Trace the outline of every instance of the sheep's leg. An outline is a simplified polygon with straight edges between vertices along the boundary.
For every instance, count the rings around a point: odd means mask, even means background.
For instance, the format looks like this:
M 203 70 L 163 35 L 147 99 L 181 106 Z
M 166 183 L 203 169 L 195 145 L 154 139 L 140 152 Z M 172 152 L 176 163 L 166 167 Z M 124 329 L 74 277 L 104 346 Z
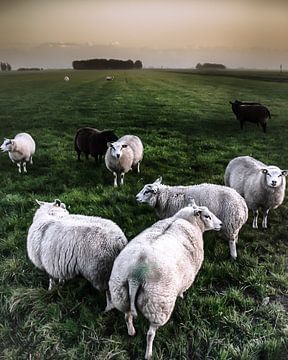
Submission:
M 133 324 L 133 317 L 130 311 L 125 313 L 125 320 L 127 327 L 128 333 L 130 336 L 134 336 L 136 333 L 136 331 Z
M 268 225 L 267 227 L 267 221 L 268 217 L 269 209 L 267 209 L 263 211 L 263 215 L 262 226 L 263 229 L 267 229 Z
M 21 163 L 17 163 L 18 171 L 20 174 L 21 172 Z
M 125 173 L 121 173 L 120 176 L 120 185 L 123 185 L 124 183 L 124 177 Z
M 51 291 L 52 289 L 55 285 L 55 280 L 51 277 L 49 277 L 49 284 L 48 291 Z
M 113 172 L 114 180 L 114 187 L 117 187 L 118 186 L 117 179 L 117 173 L 115 172 Z
M 236 260 L 237 258 L 237 253 L 236 246 L 237 240 L 234 238 L 233 238 L 229 240 L 229 243 L 230 255 L 233 260 Z
M 58 281 L 59 285 L 63 285 L 65 283 L 65 279 L 60 278 L 59 280 L 58 278 Z
M 30 164 L 33 164 L 32 155 L 30 158 Z
M 266 133 L 266 123 L 262 124 L 261 123 L 263 130 L 263 132 Z
M 89 158 L 89 153 L 85 153 L 86 160 L 90 159 Z
M 114 308 L 114 306 L 111 300 L 111 297 L 110 292 L 108 289 L 106 292 L 106 306 L 104 312 L 107 312 Z
M 27 173 L 26 166 L 26 162 L 23 162 L 23 172 L 26 173 Z
M 254 216 L 252 226 L 253 229 L 258 229 L 258 217 L 259 213 L 257 209 L 255 210 L 253 210 L 253 214 Z
M 149 329 L 147 333 L 147 343 L 146 347 L 145 360 L 147 360 L 151 359 L 152 355 L 152 351 L 153 343 L 155 337 L 156 331 L 158 328 L 158 327 L 154 325 L 150 325 Z
M 137 165 L 137 173 L 140 173 L 140 162 L 138 162 Z

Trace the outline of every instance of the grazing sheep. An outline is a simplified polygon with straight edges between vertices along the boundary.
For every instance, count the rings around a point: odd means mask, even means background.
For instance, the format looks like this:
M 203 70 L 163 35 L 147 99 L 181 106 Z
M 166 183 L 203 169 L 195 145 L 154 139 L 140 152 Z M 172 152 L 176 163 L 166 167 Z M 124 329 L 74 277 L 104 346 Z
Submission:
M 247 206 L 243 198 L 234 190 L 225 186 L 213 184 L 203 184 L 188 186 L 169 186 L 161 184 L 162 178 L 158 178 L 153 184 L 146 184 L 142 190 L 136 196 L 136 200 L 141 203 L 146 203 L 155 208 L 157 215 L 161 218 L 169 217 L 185 206 L 187 206 L 192 198 L 201 206 L 207 206 L 223 223 L 223 231 L 229 242 L 230 254 L 233 259 L 237 258 L 236 244 L 238 240 L 239 231 L 248 219 L 248 211 Z
M 120 181 L 120 185 L 124 185 L 124 175 L 133 168 L 135 168 L 139 174 L 140 170 L 140 163 L 143 158 L 143 145 L 139 137 L 132 135 L 125 135 L 116 142 L 108 143 L 108 149 L 105 156 L 105 161 L 107 169 L 113 173 L 114 177 L 114 186 L 117 187 Z
M 199 207 L 195 205 L 183 208 L 172 217 L 158 222 L 138 235 L 128 243 L 115 260 L 109 282 L 109 288 L 112 306 L 125 313 L 125 319 L 129 335 L 133 337 L 136 333 L 133 324 L 133 317 L 137 316 L 137 308 L 151 324 L 147 333 L 147 341 L 145 359 L 150 359 L 152 355 L 152 348 L 156 330 L 167 322 L 171 316 L 177 297 L 183 297 L 183 293 L 191 286 L 202 264 L 204 256 L 203 241 L 203 232 L 210 230 L 220 230 L 222 225 L 220 220 L 205 207 Z
M 254 216 L 252 226 L 254 229 L 258 228 L 258 209 L 262 207 L 263 213 L 262 228 L 267 228 L 267 223 L 268 213 L 270 209 L 274 209 L 281 205 L 284 199 L 285 194 L 286 178 L 288 170 L 282 170 L 276 166 L 268 166 L 261 162 L 249 156 L 241 156 L 231 160 L 225 170 L 224 179 L 225 184 L 236 190 L 239 194 L 243 196 L 249 209 L 253 211 Z
M 9 157 L 11 161 L 17 163 L 19 173 L 21 173 L 21 164 L 23 167 L 23 172 L 27 174 L 26 166 L 26 162 L 30 161 L 30 164 L 33 164 L 32 157 L 34 155 L 36 147 L 35 142 L 29 133 L 19 133 L 12 139 L 4 139 L 4 141 L 0 148 L 4 152 L 8 152 Z
M 114 260 L 127 243 L 127 239 L 121 229 L 115 223 L 110 220 L 99 217 L 76 215 L 70 215 L 65 206 L 61 201 L 56 199 L 54 203 L 50 203 L 37 201 L 40 207 L 35 213 L 32 224 L 29 229 L 27 240 L 27 249 L 29 258 L 36 267 L 47 272 L 49 276 L 49 286 L 48 291 L 52 289 L 56 278 L 60 281 L 73 278 L 78 275 L 82 275 L 86 279 L 91 282 L 94 287 L 99 290 L 108 290 L 108 283 Z M 106 291 L 108 303 L 109 297 Z
M 80 160 L 81 151 L 85 153 L 86 159 L 88 159 L 90 153 L 94 157 L 97 164 L 101 163 L 102 157 L 106 153 L 107 149 L 107 143 L 110 142 L 117 141 L 118 137 L 114 133 L 113 131 L 109 130 L 105 130 L 101 131 L 97 129 L 89 127 L 83 127 L 85 128 L 80 128 L 77 132 L 75 136 L 74 143 L 75 150 L 78 155 L 78 160 Z
M 110 81 L 114 80 L 114 76 L 106 76 L 106 80 L 109 81 Z
M 269 112 L 268 108 L 258 103 L 240 102 L 242 101 L 235 100 L 233 104 L 230 100 L 230 102 L 233 111 L 236 116 L 236 118 L 240 121 L 240 125 L 241 129 L 243 129 L 243 125 L 245 121 L 258 124 L 257 125 L 258 127 L 259 123 L 263 129 L 264 133 L 266 132 L 267 122 L 268 118 L 271 118 L 270 112 Z

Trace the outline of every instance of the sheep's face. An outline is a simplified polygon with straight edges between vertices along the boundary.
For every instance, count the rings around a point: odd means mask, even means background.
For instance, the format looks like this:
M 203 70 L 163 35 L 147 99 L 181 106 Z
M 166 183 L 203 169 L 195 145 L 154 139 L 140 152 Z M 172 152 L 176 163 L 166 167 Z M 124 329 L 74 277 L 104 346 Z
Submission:
M 272 188 L 276 188 L 282 185 L 284 176 L 287 176 L 288 172 L 287 170 L 282 170 L 277 167 L 271 166 L 261 170 L 265 177 L 265 179 L 267 186 Z
M 151 207 L 155 207 L 156 205 L 158 194 L 159 185 L 161 184 L 162 179 L 160 176 L 154 183 L 150 184 L 146 184 L 143 188 L 136 196 L 136 198 L 137 202 L 142 203 L 146 203 L 150 205 Z
M 200 218 L 204 225 L 204 231 L 213 230 L 220 231 L 222 227 L 222 222 L 206 207 L 202 206 L 197 206 L 192 208 L 194 208 L 194 215 L 196 216 L 200 216 Z
M 57 199 L 52 203 L 40 201 L 36 200 L 42 211 L 42 209 L 48 214 L 60 218 L 64 216 L 69 214 L 68 210 L 66 209 L 66 205 L 59 200 Z
M 3 152 L 12 151 L 14 146 L 14 141 L 10 139 L 4 139 L 4 141 L 1 146 L 2 147 L 0 147 Z
M 123 143 L 115 142 L 113 143 L 108 143 L 108 145 L 110 148 L 110 152 L 111 156 L 117 159 L 119 159 L 121 157 L 123 150 L 123 149 L 127 148 L 128 145 Z

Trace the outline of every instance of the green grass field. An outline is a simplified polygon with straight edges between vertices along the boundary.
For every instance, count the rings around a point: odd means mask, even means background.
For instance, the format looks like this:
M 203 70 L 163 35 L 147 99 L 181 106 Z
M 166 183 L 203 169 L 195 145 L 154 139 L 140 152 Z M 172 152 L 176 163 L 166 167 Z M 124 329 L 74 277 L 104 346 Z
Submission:
M 224 169 L 231 158 L 241 155 L 250 155 L 266 163 L 288 169 L 288 74 L 247 72 L 196 74 L 191 72 L 163 71 L 69 71 L 27 72 L 0 73 L 0 142 L 5 137 L 11 138 L 19 132 L 28 132 L 36 139 L 37 147 L 33 166 L 27 165 L 28 175 L 20 175 L 6 154 L 0 154 L 0 301 L 0 359 L 35 360 L 43 359 L 132 360 L 144 358 L 148 322 L 140 315 L 135 322 L 137 334 L 135 338 L 128 337 L 123 314 L 114 310 L 104 315 L 105 295 L 97 291 L 83 278 L 74 279 L 48 293 L 48 276 L 34 267 L 26 254 L 26 235 L 36 209 L 35 199 L 49 201 L 59 198 L 70 207 L 70 212 L 109 218 L 116 222 L 130 239 L 158 220 L 152 208 L 136 203 L 135 196 L 145 183 L 153 182 L 160 174 L 165 184 L 184 185 L 208 182 L 223 184 Z M 178 299 L 170 321 L 158 331 L 154 342 L 153 359 L 213 359 L 217 360 L 240 359 L 286 359 L 288 347 L 288 273 L 288 202 L 287 197 L 281 207 L 270 213 L 268 230 L 251 230 L 252 215 L 241 231 L 238 247 L 238 261 L 232 262 L 229 258 L 228 244 L 220 233 L 212 232 L 205 234 L 205 260 L 193 286 L 186 293 L 183 300 Z M 97 168 L 93 160 L 78 162 L 73 146 L 73 140 L 76 130 L 83 126 L 114 129 L 117 135 L 136 134 L 142 139 L 145 148 L 141 174 L 127 173 L 124 187 L 113 189 L 113 175 L 103 165 Z M 245 124 L 242 132 L 228 102 L 233 99 L 259 101 L 268 106 L 272 115 L 266 135 L 254 124 Z M 116 76 L 114 81 L 104 81 L 107 74 Z M 63 80 L 66 73 L 71 77 L 69 83 Z

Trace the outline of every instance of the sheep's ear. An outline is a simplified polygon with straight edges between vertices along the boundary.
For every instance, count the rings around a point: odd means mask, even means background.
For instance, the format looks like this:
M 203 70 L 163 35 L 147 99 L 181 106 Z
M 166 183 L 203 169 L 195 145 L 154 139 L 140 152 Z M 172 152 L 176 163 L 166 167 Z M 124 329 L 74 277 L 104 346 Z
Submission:
M 112 143 L 111 142 L 107 142 L 107 146 L 108 148 L 111 147 Z
M 55 199 L 54 204 L 54 206 L 60 207 L 61 205 L 61 201 L 59 199 Z
M 162 182 L 162 178 L 163 177 L 159 176 L 154 183 L 155 184 L 156 183 L 157 184 L 161 184 Z
M 281 172 L 283 176 L 287 176 L 288 174 L 288 170 L 282 170 L 282 172 Z
M 197 206 L 195 202 L 194 198 L 190 197 L 188 197 L 188 206 L 192 207 L 196 207 Z
M 202 211 L 203 210 L 198 209 L 195 209 L 194 212 L 194 216 L 200 216 L 200 215 Z
M 266 169 L 261 169 L 262 173 L 266 175 L 268 172 L 268 170 Z
M 45 203 L 45 202 L 37 200 L 38 199 L 35 199 L 36 203 L 40 206 L 44 205 Z
M 230 101 L 228 102 L 232 105 L 234 104 Z

